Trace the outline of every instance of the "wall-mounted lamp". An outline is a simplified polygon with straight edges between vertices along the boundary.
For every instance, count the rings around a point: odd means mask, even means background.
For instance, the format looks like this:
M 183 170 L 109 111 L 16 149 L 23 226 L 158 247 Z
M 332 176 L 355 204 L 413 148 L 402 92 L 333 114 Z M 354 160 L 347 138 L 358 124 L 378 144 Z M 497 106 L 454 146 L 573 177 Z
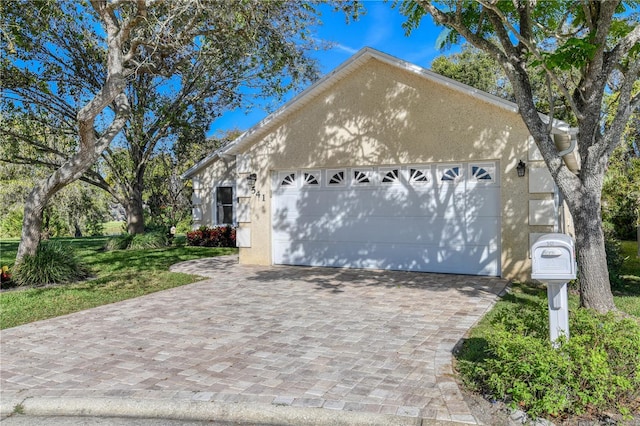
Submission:
M 257 178 L 257 177 L 256 173 L 252 173 L 247 177 L 247 181 L 252 191 L 253 189 L 254 191 Z
M 526 164 L 521 160 L 520 160 L 516 167 L 518 177 L 523 177 L 525 176 L 526 168 Z

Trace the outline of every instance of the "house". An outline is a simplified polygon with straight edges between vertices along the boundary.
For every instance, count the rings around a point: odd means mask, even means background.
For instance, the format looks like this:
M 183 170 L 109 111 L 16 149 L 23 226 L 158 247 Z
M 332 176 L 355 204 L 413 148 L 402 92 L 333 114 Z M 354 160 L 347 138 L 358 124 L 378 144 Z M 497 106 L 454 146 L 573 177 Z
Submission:
M 236 224 L 240 264 L 276 264 L 385 269 L 496 276 L 521 280 L 530 278 L 530 246 L 540 233 L 571 232 L 569 216 L 542 158 L 517 111 L 517 105 L 375 50 L 366 47 L 227 146 L 202 160 L 182 176 L 193 181 L 193 225 Z M 576 172 L 579 167 L 572 152 L 575 130 L 561 122 L 553 122 L 553 134 L 568 166 Z

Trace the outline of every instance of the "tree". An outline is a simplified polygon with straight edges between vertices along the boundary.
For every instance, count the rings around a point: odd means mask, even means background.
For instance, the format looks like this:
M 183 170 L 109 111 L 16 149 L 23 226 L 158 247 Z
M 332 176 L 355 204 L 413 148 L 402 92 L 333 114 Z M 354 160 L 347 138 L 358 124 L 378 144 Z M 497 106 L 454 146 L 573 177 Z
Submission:
M 101 90 L 110 71 L 109 52 L 120 52 L 118 63 L 122 70 L 120 84 L 126 86 L 126 122 L 120 126 L 124 133 L 111 138 L 117 146 L 129 148 L 126 160 L 120 153 L 113 159 L 109 150 L 102 150 L 103 165 L 114 179 L 109 182 L 97 170 L 87 170 L 82 178 L 108 191 L 127 208 L 130 233 L 142 232 L 142 200 L 144 169 L 157 144 L 170 138 L 190 127 L 203 126 L 204 130 L 226 108 L 247 106 L 246 99 L 255 96 L 280 95 L 302 81 L 315 77 L 315 66 L 305 54 L 317 44 L 305 28 L 316 22 L 316 10 L 308 4 L 284 1 L 265 2 L 254 0 L 242 2 L 183 0 L 173 2 L 93 1 L 91 7 L 73 2 L 40 1 L 25 7 L 25 0 L 6 2 L 1 35 L 11 55 L 2 64 L 10 98 L 15 99 L 4 112 L 21 112 L 50 125 L 49 133 L 78 134 L 76 111 Z M 96 134 L 116 115 L 117 102 L 106 102 L 97 119 Z M 335 9 L 343 10 L 349 17 L 356 19 L 360 5 L 336 3 Z M 56 168 L 71 159 L 68 151 L 54 146 L 53 152 L 60 154 Z M 31 139 L 22 137 L 23 144 Z
M 241 71 L 232 85 L 226 86 L 225 74 L 216 73 L 209 77 L 220 81 L 208 81 L 206 73 L 197 81 L 183 81 L 187 70 L 206 72 L 218 66 L 226 70 L 253 69 L 255 77 L 274 83 L 279 89 L 310 75 L 312 69 L 304 58 L 302 44 L 306 36 L 301 23 L 311 17 L 310 8 L 290 2 L 268 2 L 254 1 L 240 2 L 184 0 L 169 2 L 91 0 L 88 4 L 69 1 L 42 0 L 38 1 L 13 0 L 4 2 L 0 25 L 4 54 L 0 64 L 3 92 L 3 115 L 17 114 L 28 117 L 29 122 L 44 124 L 54 142 L 60 135 L 74 135 L 76 140 L 69 156 L 63 155 L 58 168 L 34 187 L 26 201 L 22 237 L 18 251 L 17 262 L 27 253 L 34 253 L 38 243 L 44 208 L 53 195 L 64 186 L 81 177 L 99 179 L 98 175 L 87 172 L 121 131 L 125 130 L 137 147 L 150 147 L 175 124 L 172 120 L 178 115 L 183 122 L 192 111 L 190 105 L 196 101 L 207 107 L 202 85 L 215 84 L 218 98 L 237 101 L 239 93 L 234 91 L 243 83 Z M 126 91 L 128 84 L 156 84 L 154 77 L 161 76 L 178 88 L 172 103 L 164 103 L 150 114 L 143 104 L 141 109 L 133 108 Z M 24 142 L 33 142 L 27 134 L 17 135 Z M 179 91 L 191 84 L 197 91 Z M 244 86 L 248 92 L 257 88 Z M 135 182 L 129 189 L 136 191 Z M 134 156 L 134 163 L 142 157 Z
M 466 43 L 462 47 L 461 52 L 450 55 L 443 55 L 435 58 L 431 65 L 431 69 L 438 74 L 448 77 L 483 91 L 506 99 L 513 100 L 513 91 L 510 86 L 509 82 L 500 65 L 488 54 Z
M 214 120 L 226 110 L 240 107 L 249 108 L 256 97 L 278 98 L 300 83 L 310 81 L 317 76 L 315 64 L 306 53 L 315 48 L 317 43 L 307 35 L 308 25 L 315 19 L 313 10 L 298 2 L 224 2 L 209 12 L 210 25 L 215 25 L 216 33 L 202 48 L 183 53 L 172 75 L 139 74 L 129 81 L 126 92 L 132 112 L 120 138 L 113 143 L 125 150 L 107 148 L 102 155 L 102 174 L 87 176 L 88 180 L 108 191 L 124 206 L 127 213 L 128 232 L 134 234 L 144 232 L 143 205 L 143 194 L 146 190 L 145 172 L 151 158 L 158 155 L 157 147 L 174 145 L 176 139 L 187 134 L 204 134 Z M 244 31 L 235 31 L 240 24 Z M 228 20 L 229 15 L 235 15 L 234 20 Z
M 615 309 L 607 269 L 600 204 L 604 176 L 608 160 L 617 145 L 632 112 L 638 109 L 640 97 L 632 91 L 640 72 L 640 27 L 637 14 L 627 12 L 631 2 L 548 1 L 542 2 L 520 1 L 457 1 L 400 0 L 400 10 L 407 18 L 405 29 L 409 32 L 418 26 L 425 15 L 430 15 L 435 22 L 447 27 L 447 43 L 457 43 L 461 37 L 496 60 L 503 69 L 511 84 L 521 117 L 535 141 L 555 182 L 567 203 L 575 224 L 580 284 L 581 305 L 603 313 Z M 578 130 L 576 151 L 580 159 L 581 169 L 578 175 L 571 172 L 559 155 L 551 134 L 551 120 L 546 121 L 539 115 L 535 105 L 532 79 L 541 72 L 547 82 L 549 105 L 555 105 L 553 85 L 565 96 L 575 117 Z M 603 120 L 606 114 L 605 93 L 617 93 L 616 109 L 611 120 Z M 570 72 L 573 78 L 562 80 L 563 72 Z M 553 119 L 555 112 L 552 107 L 549 114 Z
M 625 133 L 625 143 L 615 149 L 609 160 L 603 186 L 602 204 L 604 224 L 610 227 L 616 238 L 629 240 L 636 238 L 640 242 L 639 222 L 640 212 L 640 151 L 637 147 L 640 134 L 640 116 L 635 115 L 631 121 Z
M 507 76 L 498 62 L 489 54 L 464 42 L 461 52 L 447 56 L 443 55 L 435 58 L 432 64 L 432 69 L 438 73 L 483 91 L 515 102 L 514 92 Z M 551 110 L 549 100 L 547 82 L 542 74 L 531 74 L 531 80 L 532 92 L 537 110 L 548 115 Z M 557 95 L 553 100 L 553 110 L 556 118 L 575 125 L 575 118 L 572 114 L 569 103 L 562 93 L 552 82 L 552 91 Z M 563 72 L 558 76 L 564 81 L 573 77 L 570 72 Z

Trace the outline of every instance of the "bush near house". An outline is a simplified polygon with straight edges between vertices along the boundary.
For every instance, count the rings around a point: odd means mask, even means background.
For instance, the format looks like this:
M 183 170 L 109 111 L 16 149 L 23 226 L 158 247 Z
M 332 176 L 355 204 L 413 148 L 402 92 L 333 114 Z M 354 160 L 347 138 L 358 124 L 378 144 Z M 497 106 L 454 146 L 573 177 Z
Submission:
M 551 418 L 557 425 L 567 418 L 570 424 L 576 424 L 575 418 L 586 417 L 588 421 L 610 418 L 614 422 L 628 415 L 640 414 L 640 260 L 635 256 L 638 244 L 634 241 L 625 241 L 608 246 L 608 256 L 614 270 L 610 271 L 617 279 L 613 282 L 614 302 L 623 313 L 603 315 L 580 308 L 577 293 L 570 294 L 570 339 L 555 350 L 549 341 L 547 304 L 545 287 L 532 284 L 514 283 L 510 290 L 469 334 L 456 355 L 456 368 L 468 389 L 526 411 L 530 416 Z
M 205 226 L 200 227 L 198 230 L 191 231 L 186 233 L 187 245 L 192 246 L 215 247 L 236 247 L 236 232 L 235 228 L 228 226 L 210 228 Z
M 551 344 L 548 337 L 548 316 L 546 302 L 542 299 L 523 304 L 517 303 L 499 310 L 491 320 L 492 331 L 483 338 L 481 351 L 470 358 L 468 353 L 458 359 L 457 367 L 464 379 L 472 388 L 524 410 L 534 417 L 543 416 L 557 419 L 572 415 L 582 415 L 586 413 L 617 413 L 622 416 L 636 412 L 640 399 L 640 325 L 636 319 L 628 318 L 621 319 L 612 314 L 602 315 L 583 309 L 573 309 L 570 313 L 570 328 L 571 338 L 556 349 Z

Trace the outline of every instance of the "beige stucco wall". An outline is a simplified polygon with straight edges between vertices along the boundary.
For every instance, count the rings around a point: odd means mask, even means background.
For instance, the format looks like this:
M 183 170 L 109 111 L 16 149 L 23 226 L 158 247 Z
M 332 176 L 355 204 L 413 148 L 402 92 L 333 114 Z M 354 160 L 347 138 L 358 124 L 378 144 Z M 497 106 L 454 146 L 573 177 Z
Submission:
M 215 190 L 216 186 L 235 186 L 237 180 L 236 175 L 236 162 L 234 157 L 230 157 L 224 158 L 216 157 L 212 162 L 192 177 L 193 187 L 192 203 L 193 209 L 193 228 L 196 229 L 202 225 L 212 226 L 215 222 L 214 212 Z M 198 219 L 196 212 L 199 207 L 201 213 Z
M 263 199 L 254 196 L 247 199 L 251 209 L 251 222 L 240 225 L 251 230 L 251 248 L 240 249 L 241 263 L 271 264 L 270 220 L 272 172 L 278 170 L 396 164 L 429 163 L 464 161 L 497 160 L 501 176 L 502 218 L 502 275 L 510 279 L 529 279 L 529 232 L 552 232 L 548 227 L 528 227 L 529 207 L 528 175 L 524 178 L 518 178 L 514 167 L 520 159 L 526 161 L 529 148 L 528 133 L 519 115 L 478 99 L 375 60 L 371 60 L 295 113 L 245 152 L 246 170 L 258 173 L 257 192 L 270 195 Z

